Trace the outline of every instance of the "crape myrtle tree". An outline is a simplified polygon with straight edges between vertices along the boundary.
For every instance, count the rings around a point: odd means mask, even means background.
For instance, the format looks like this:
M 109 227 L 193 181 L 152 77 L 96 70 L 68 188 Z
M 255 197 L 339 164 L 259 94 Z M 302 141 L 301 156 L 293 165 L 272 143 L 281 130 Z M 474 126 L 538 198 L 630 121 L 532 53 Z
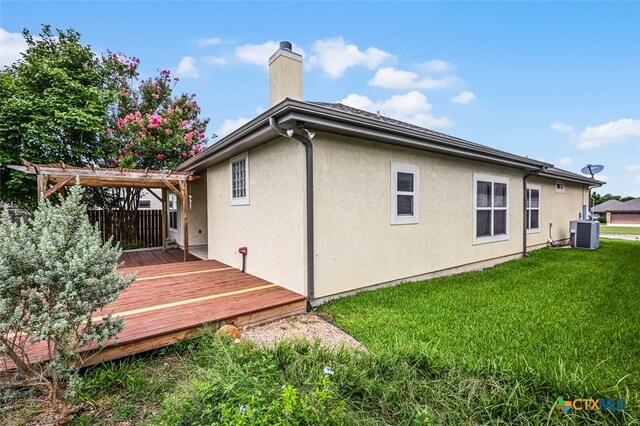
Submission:
M 109 154 L 101 140 L 107 124 L 109 107 L 119 100 L 122 88 L 134 77 L 136 70 L 111 56 L 100 57 L 93 52 L 90 46 L 80 43 L 80 34 L 72 29 L 52 31 L 50 26 L 45 25 L 37 38 L 24 29 L 23 34 L 28 47 L 18 61 L 0 71 L 0 201 L 14 203 L 28 209 L 34 209 L 37 203 L 35 177 L 8 169 L 7 165 L 20 163 L 22 158 L 37 163 L 63 162 L 73 165 L 94 164 L 107 167 Z
M 169 71 L 161 71 L 156 75 L 144 80 L 138 75 L 139 59 L 108 51 L 99 56 L 87 45 L 81 43 L 79 33 L 71 29 L 54 32 L 45 24 L 39 37 L 34 37 L 25 29 L 23 33 L 28 46 L 21 59 L 0 72 L 0 201 L 16 203 L 24 207 L 33 208 L 37 205 L 35 177 L 5 168 L 10 164 L 18 164 L 22 158 L 37 163 L 63 162 L 78 166 L 94 164 L 101 167 L 171 169 L 186 159 L 200 152 L 207 143 L 205 132 L 209 119 L 200 119 L 200 108 L 195 100 L 195 94 L 173 94 L 178 78 L 172 78 Z M 125 189 L 117 191 L 120 208 L 137 211 L 140 190 Z M 107 200 L 98 199 L 97 204 L 108 207 Z M 136 226 L 128 226 L 130 237 Z
M 184 160 L 201 152 L 208 142 L 205 133 L 209 120 L 200 118 L 200 108 L 195 99 L 195 94 L 174 96 L 173 91 L 178 79 L 172 78 L 169 70 L 161 70 L 158 75 L 138 82 L 137 72 L 132 83 L 122 88 L 118 100 L 109 111 L 109 122 L 103 144 L 110 153 L 108 160 L 110 167 L 164 169 L 173 169 Z M 141 190 L 137 188 L 122 188 L 117 190 L 120 209 L 137 212 Z M 129 221 L 121 221 L 120 229 L 125 241 L 133 241 L 138 220 L 135 214 L 126 216 Z M 108 52 L 107 61 L 120 61 L 130 67 L 136 67 L 139 61 Z
M 58 413 L 65 413 L 64 386 L 73 378 L 77 378 L 77 367 L 84 360 L 78 349 L 93 343 L 100 347 L 120 332 L 124 321 L 108 313 L 95 318 L 94 313 L 116 299 L 121 291 L 132 283 L 136 276 L 124 276 L 116 272 L 121 249 L 111 241 L 103 243 L 100 231 L 90 225 L 82 199 L 84 190 L 77 185 L 72 187 L 67 198 L 55 205 L 48 200 L 40 204 L 31 220 L 16 222 L 10 220 L 6 210 L 0 223 L 0 355 L 15 365 L 23 384 L 39 387 L 47 392 L 52 409 Z M 27 349 L 34 344 L 42 345 L 46 350 L 49 361 L 41 362 L 29 357 Z

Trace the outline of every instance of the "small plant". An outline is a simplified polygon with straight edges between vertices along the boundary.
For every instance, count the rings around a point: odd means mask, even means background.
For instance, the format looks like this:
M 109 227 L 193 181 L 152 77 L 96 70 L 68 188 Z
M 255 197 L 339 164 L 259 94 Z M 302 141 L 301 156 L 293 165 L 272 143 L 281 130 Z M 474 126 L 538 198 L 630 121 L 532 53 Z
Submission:
M 0 354 L 15 364 L 22 384 L 39 388 L 47 392 L 51 408 L 55 413 L 64 415 L 67 407 L 64 401 L 64 383 L 76 383 L 77 366 L 82 364 L 82 355 L 78 353 L 81 348 L 95 341 L 100 349 L 105 342 L 119 333 L 124 325 L 122 318 L 114 318 L 111 313 L 94 318 L 94 313 L 116 299 L 121 291 L 134 281 L 135 275 L 122 276 L 116 272 L 121 249 L 110 242 L 102 244 L 100 232 L 91 226 L 82 201 L 84 190 L 77 184 L 58 206 L 46 201 L 41 203 L 32 220 L 12 222 L 5 211 L 0 227 Z M 41 362 L 29 356 L 29 351 L 35 345 L 46 348 L 46 361 Z

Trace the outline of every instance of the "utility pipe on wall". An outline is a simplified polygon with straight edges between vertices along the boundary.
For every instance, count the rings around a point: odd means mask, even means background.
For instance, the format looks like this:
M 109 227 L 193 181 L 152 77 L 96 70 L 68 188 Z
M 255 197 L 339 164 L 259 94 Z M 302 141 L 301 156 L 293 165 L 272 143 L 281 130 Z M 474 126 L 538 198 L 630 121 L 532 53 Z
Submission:
M 309 304 L 312 304 L 314 297 L 314 211 L 313 185 L 313 147 L 311 140 L 315 134 L 304 128 L 303 123 L 299 123 L 298 129 L 303 130 L 307 135 L 307 137 L 295 132 L 293 129 L 287 130 L 280 127 L 274 117 L 269 117 L 269 123 L 271 128 L 280 135 L 288 138 L 292 138 L 300 142 L 305 146 L 306 156 L 306 179 L 307 183 L 306 194 L 306 205 L 307 215 L 306 219 L 307 237 L 307 296 Z

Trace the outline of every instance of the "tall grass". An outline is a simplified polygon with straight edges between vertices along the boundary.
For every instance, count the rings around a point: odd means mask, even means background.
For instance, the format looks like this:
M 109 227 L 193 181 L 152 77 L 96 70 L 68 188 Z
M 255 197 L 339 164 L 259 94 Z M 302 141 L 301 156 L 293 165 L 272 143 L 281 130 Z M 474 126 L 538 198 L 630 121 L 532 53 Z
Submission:
M 333 315 L 338 325 L 376 352 L 413 353 L 430 359 L 435 366 L 462 372 L 470 377 L 501 377 L 514 386 L 514 396 L 528 396 L 532 406 L 550 404 L 552 398 L 625 398 L 637 414 L 640 396 L 640 245 L 634 242 L 604 241 L 599 251 L 561 250 L 546 249 L 534 252 L 527 258 L 482 271 L 363 293 L 329 303 L 321 308 Z

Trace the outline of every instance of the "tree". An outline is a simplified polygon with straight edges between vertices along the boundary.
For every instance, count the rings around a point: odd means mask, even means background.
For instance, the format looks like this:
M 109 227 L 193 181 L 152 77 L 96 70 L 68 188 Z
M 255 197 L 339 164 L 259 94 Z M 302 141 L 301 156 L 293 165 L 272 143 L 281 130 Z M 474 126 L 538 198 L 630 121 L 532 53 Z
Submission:
M 110 151 L 109 164 L 113 167 L 161 169 L 172 169 L 186 159 L 202 151 L 207 142 L 205 132 L 209 119 L 200 119 L 200 108 L 195 100 L 195 94 L 182 94 L 174 97 L 173 91 L 178 79 L 171 78 L 170 71 L 164 69 L 156 76 L 142 81 L 136 88 L 133 84 L 123 89 L 115 106 L 110 112 L 110 126 L 106 128 L 106 136 L 104 144 Z M 122 188 L 117 190 L 120 209 L 135 212 L 131 215 L 124 216 L 119 225 L 123 241 L 133 241 L 138 221 L 137 214 L 141 189 L 137 188 Z M 109 52 L 112 61 L 126 60 Z
M 593 205 L 598 205 L 610 200 L 617 200 L 621 202 L 627 202 L 635 198 L 631 196 L 627 196 L 613 195 L 608 193 L 604 195 L 601 195 L 593 191 L 592 195 Z
M 0 351 L 12 360 L 26 384 L 42 388 L 47 391 L 52 408 L 57 412 L 64 411 L 62 385 L 75 374 L 75 366 L 82 363 L 82 356 L 77 350 L 95 341 L 100 348 L 109 339 L 117 335 L 123 327 L 123 320 L 108 314 L 97 320 L 92 315 L 117 298 L 120 292 L 134 281 L 135 275 L 123 276 L 116 272 L 121 249 L 110 241 L 102 244 L 100 231 L 92 227 L 86 214 L 86 206 L 82 203 L 83 189 L 77 185 L 69 193 L 69 197 L 56 206 L 47 200 L 35 211 L 33 219 L 26 222 L 13 223 L 5 211 L 0 224 Z M 37 360 L 29 359 L 27 348 L 42 341 L 48 347 L 48 363 L 31 364 Z
M 21 59 L 0 72 L 0 201 L 15 203 L 27 208 L 34 208 L 36 204 L 35 177 L 7 169 L 7 164 L 19 164 L 21 157 L 37 163 L 63 162 L 75 165 L 95 164 L 104 167 L 109 154 L 100 140 L 107 123 L 109 107 L 117 101 L 123 87 L 135 74 L 135 68 L 114 60 L 113 56 L 98 57 L 89 46 L 80 43 L 80 34 L 72 29 L 54 32 L 45 24 L 39 37 L 35 38 L 25 29 L 23 34 L 28 46 Z

